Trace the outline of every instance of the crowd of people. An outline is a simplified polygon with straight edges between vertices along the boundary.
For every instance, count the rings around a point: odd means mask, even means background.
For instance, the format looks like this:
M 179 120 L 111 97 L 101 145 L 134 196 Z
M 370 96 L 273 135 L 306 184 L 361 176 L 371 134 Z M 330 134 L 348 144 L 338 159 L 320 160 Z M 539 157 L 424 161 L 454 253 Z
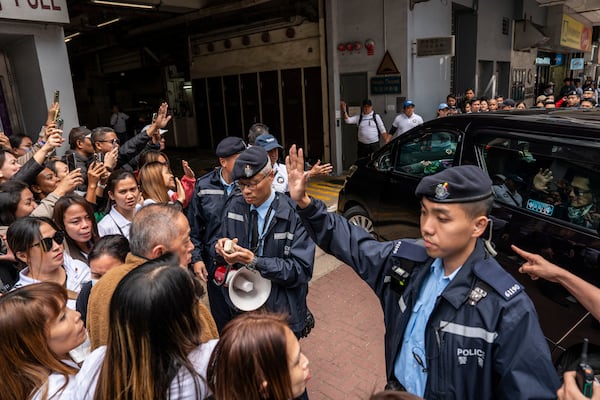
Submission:
M 0 383 L 10 399 L 308 399 L 306 384 L 310 378 L 309 361 L 300 349 L 299 340 L 309 335 L 316 322 L 305 301 L 312 276 L 316 244 L 345 262 L 375 290 L 384 310 L 387 390 L 372 398 L 554 398 L 560 385 L 531 301 L 510 275 L 486 252 L 482 239 L 493 197 L 492 182 L 481 169 L 471 166 L 450 168 L 423 179 L 414 193 L 421 198 L 421 229 L 425 247 L 408 241 L 378 242 L 339 216 L 327 212 L 323 203 L 307 196 L 305 187 L 310 178 L 331 173 L 331 164 L 305 165 L 302 150 L 292 146 L 284 164 L 280 159 L 281 144 L 263 123 L 251 126 L 247 145 L 241 137 L 228 136 L 215 147 L 219 166 L 199 179 L 184 160 L 181 180 L 173 175 L 161 133 L 170 120 L 167 103 L 161 104 L 153 122 L 123 144 L 113 128 L 74 127 L 68 135 L 69 149 L 60 160 L 53 155 L 64 139 L 55 122 L 59 104 L 54 103 L 36 140 L 0 136 L 0 248 L 0 343 L 4 350 L 4 361 L 0 363 Z M 415 116 L 410 112 L 408 121 L 399 118 L 389 136 L 399 133 Z M 569 376 L 559 393 L 562 399 L 573 398 Z M 369 125 L 378 130 L 378 115 L 371 115 Z M 266 292 L 253 291 L 264 281 L 268 282 Z M 201 300 L 207 290 L 210 309 Z M 405 272 L 405 261 L 414 266 Z M 404 109 L 415 109 L 412 101 Z

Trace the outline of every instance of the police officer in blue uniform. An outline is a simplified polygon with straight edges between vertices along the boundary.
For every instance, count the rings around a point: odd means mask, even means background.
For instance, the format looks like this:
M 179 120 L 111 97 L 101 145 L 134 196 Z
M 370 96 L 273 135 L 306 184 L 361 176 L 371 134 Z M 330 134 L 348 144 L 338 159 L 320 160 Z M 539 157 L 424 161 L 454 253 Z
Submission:
M 243 195 L 234 197 L 226 208 L 220 234 L 222 238 L 218 240 L 215 247 L 218 254 L 224 259 L 225 263 L 236 268 L 244 267 L 259 272 L 262 277 L 271 281 L 271 291 L 264 306 L 266 310 L 287 314 L 290 328 L 298 338 L 306 335 L 308 309 L 306 302 L 308 283 L 312 276 L 315 250 L 315 244 L 309 237 L 295 210 L 295 203 L 287 196 L 272 189 L 274 172 L 267 153 L 262 147 L 254 146 L 241 153 L 235 163 L 234 174 Z M 222 293 L 228 305 L 229 320 L 240 312 L 231 301 L 227 287 L 222 287 Z M 235 243 L 232 253 L 224 252 L 224 243 L 231 238 Z
M 350 224 L 340 216 L 327 212 L 323 203 L 306 195 L 302 151 L 293 146 L 286 161 L 289 178 L 290 196 L 297 202 L 299 215 L 313 240 L 324 250 L 348 264 L 367 282 L 379 298 L 384 311 L 386 372 L 389 386 L 406 390 L 428 399 L 555 399 L 559 382 L 533 304 L 519 283 L 501 267 L 489 253 L 481 237 L 488 224 L 488 214 L 493 201 L 490 179 L 476 166 L 461 166 L 447 169 L 422 179 L 415 193 L 421 200 L 421 230 L 423 245 L 406 240 L 377 242 L 361 228 Z
M 211 312 L 220 332 L 228 318 L 227 314 L 223 315 L 223 310 L 227 310 L 227 305 L 222 295 L 220 288 L 215 285 L 213 281 L 215 269 L 214 258 L 214 244 L 218 238 L 217 233 L 222 223 L 223 217 L 223 211 L 232 198 L 240 194 L 233 181 L 233 168 L 236 160 L 240 153 L 246 149 L 246 145 L 242 139 L 238 137 L 230 136 L 225 138 L 217 145 L 216 152 L 219 161 L 220 167 L 201 177 L 197 180 L 195 187 L 195 193 L 189 204 L 187 215 L 190 226 L 190 237 L 194 245 L 194 250 L 192 254 L 192 264 L 194 271 L 202 280 L 207 281 L 207 291 L 209 296 Z

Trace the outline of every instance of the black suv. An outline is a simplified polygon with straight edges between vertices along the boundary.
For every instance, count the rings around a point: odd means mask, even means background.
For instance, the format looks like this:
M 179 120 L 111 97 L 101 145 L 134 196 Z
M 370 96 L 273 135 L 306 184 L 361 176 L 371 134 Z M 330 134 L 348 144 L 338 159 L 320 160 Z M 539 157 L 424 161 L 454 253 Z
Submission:
M 419 236 L 419 203 L 414 194 L 415 188 L 422 177 L 452 166 L 466 164 L 478 165 L 492 177 L 496 197 L 492 214 L 493 241 L 499 253 L 498 261 L 523 284 L 536 306 L 542 327 L 556 362 L 568 350 L 568 354 L 578 356 L 578 347 L 587 336 L 593 344 L 600 345 L 600 324 L 560 285 L 541 280 L 533 281 L 517 272 L 521 260 L 510 249 L 510 243 L 541 255 L 598 286 L 600 279 L 600 111 L 576 111 L 558 110 L 551 112 L 528 111 L 507 113 L 485 113 L 454 116 L 433 120 L 413 129 L 393 140 L 367 159 L 358 160 L 351 168 L 339 196 L 338 211 L 355 224 L 362 226 L 379 239 L 384 240 Z

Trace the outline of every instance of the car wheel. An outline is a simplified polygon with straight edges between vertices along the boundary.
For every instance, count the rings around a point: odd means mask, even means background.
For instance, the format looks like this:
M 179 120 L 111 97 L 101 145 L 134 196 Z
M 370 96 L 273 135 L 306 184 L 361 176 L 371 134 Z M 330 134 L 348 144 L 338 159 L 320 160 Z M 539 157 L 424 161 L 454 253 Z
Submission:
M 372 221 L 369 217 L 366 211 L 360 206 L 354 206 L 345 211 L 343 215 L 351 224 L 359 226 L 365 229 L 369 233 L 374 236 L 374 230 Z

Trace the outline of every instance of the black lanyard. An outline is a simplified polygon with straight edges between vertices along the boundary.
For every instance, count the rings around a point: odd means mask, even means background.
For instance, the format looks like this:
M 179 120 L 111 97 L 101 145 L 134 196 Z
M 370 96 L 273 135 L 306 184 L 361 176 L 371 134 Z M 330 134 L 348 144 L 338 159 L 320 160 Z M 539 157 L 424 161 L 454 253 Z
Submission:
M 261 244 L 264 240 L 264 237 L 268 228 L 269 223 L 269 219 L 273 209 L 270 205 L 269 207 L 264 220 L 262 232 L 258 235 L 256 247 L 257 248 L 251 249 L 253 253 L 257 254 L 258 250 L 261 248 Z M 252 243 L 252 228 L 254 221 L 252 221 L 249 228 L 250 230 L 248 235 L 249 239 L 249 243 Z M 258 228 L 258 221 L 259 215 L 257 209 L 255 209 L 256 213 L 256 225 Z

